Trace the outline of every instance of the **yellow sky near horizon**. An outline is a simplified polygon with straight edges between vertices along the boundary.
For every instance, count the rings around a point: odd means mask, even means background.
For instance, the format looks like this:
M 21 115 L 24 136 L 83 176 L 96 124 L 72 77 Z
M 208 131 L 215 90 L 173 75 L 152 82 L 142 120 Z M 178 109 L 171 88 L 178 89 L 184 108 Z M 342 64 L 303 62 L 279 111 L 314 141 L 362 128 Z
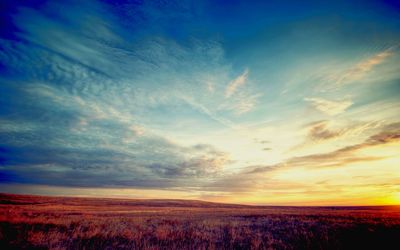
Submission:
M 311 4 L 291 3 L 291 7 L 278 3 L 243 1 L 227 4 L 178 1 L 148 2 L 122 6 L 94 0 L 80 6 L 68 1 L 45 1 L 38 6 L 17 2 L 7 5 L 5 11 L 6 27 L 0 27 L 0 192 L 52 195 L 157 199 L 196 199 L 217 202 L 274 205 L 400 205 L 400 15 L 383 1 L 373 1 L 367 4 L 350 1 Z
M 279 168 L 263 173 L 241 175 L 240 178 L 252 178 L 244 183 L 250 183 L 254 186 L 247 185 L 246 189 L 228 192 L 224 191 L 209 191 L 199 190 L 195 188 L 191 190 L 169 189 L 143 189 L 110 187 L 102 188 L 58 187 L 42 185 L 1 184 L 3 192 L 38 194 L 44 195 L 119 198 L 152 199 L 195 199 L 216 202 L 261 205 L 271 205 L 326 206 L 335 205 L 342 206 L 365 205 L 400 205 L 400 171 L 397 171 L 400 163 L 400 158 L 396 152 L 400 152 L 400 142 L 396 142 L 364 149 L 357 154 L 360 156 L 365 155 L 378 157 L 370 161 L 353 162 L 345 163 L 338 167 L 333 166 L 313 168 L 288 166 Z M 244 182 L 239 178 L 238 182 Z

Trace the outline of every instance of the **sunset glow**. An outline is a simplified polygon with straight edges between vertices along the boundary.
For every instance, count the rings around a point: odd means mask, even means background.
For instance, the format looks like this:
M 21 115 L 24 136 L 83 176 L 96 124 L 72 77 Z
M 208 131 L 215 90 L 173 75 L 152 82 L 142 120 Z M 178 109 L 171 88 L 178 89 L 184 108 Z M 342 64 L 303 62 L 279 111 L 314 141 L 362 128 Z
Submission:
M 400 13 L 398 8 L 387 1 L 337 1 L 308 4 L 297 2 L 286 4 L 272 1 L 146 1 L 142 3 L 111 1 L 23 1 L 19 4 L 9 2 L 1 8 L 0 50 L 0 192 L 25 194 L 166 199 L 193 199 L 231 203 L 285 205 L 400 205 Z

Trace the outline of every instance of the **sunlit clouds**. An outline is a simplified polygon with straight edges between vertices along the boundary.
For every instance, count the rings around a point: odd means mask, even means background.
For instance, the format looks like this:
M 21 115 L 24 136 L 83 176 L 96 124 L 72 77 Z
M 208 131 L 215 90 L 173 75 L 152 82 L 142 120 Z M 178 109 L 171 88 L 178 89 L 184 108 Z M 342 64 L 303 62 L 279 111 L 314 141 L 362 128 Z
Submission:
M 348 100 L 342 101 L 334 101 L 328 100 L 321 98 L 305 98 L 304 100 L 311 103 L 316 109 L 326 114 L 333 116 L 339 114 L 343 112 L 353 104 L 352 102 Z
M 342 76 L 338 77 L 337 81 L 335 83 L 337 87 L 339 87 L 345 84 L 348 84 L 361 79 L 370 71 L 376 66 L 382 63 L 384 63 L 387 58 L 393 55 L 393 53 L 392 49 L 388 49 L 360 62 L 353 67 L 344 72 Z
M 225 93 L 225 97 L 228 98 L 232 96 L 237 90 L 239 88 L 246 83 L 248 76 L 249 72 L 247 68 L 243 73 L 236 78 L 230 82 L 226 89 Z
M 341 2 L 318 4 L 305 8 L 301 3 L 291 3 L 292 9 L 282 4 L 241 2 L 229 4 L 209 2 L 176 1 L 115 4 L 107 1 L 90 1 L 77 5 L 69 1 L 59 2 L 44 1 L 39 5 L 11 3 L 1 12 L 5 23 L 0 29 L 0 191 L 26 193 L 147 198 L 177 198 L 260 204 L 330 205 L 395 204 L 400 190 L 400 125 L 400 87 L 399 14 L 383 3 L 371 2 L 364 4 Z

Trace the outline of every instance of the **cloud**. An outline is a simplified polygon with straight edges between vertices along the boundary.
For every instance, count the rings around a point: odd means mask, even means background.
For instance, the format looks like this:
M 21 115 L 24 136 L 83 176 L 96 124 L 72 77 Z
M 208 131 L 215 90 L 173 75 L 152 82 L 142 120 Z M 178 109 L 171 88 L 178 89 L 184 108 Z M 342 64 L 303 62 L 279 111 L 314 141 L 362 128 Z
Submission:
M 259 99 L 263 95 L 260 93 L 255 93 L 254 89 L 250 88 L 242 89 L 239 92 L 239 89 L 247 83 L 249 73 L 249 69 L 245 69 L 245 71 L 239 76 L 230 82 L 225 89 L 225 100 L 221 102 L 217 109 L 220 110 L 229 111 L 236 115 L 240 115 L 248 112 L 254 109 Z
M 394 54 L 393 49 L 395 48 L 391 48 L 387 50 L 386 50 L 375 55 L 365 60 L 360 62 L 353 67 L 344 72 L 342 75 L 338 76 L 335 83 L 336 87 L 340 87 L 344 85 L 361 79 L 376 66 L 383 63 L 388 58 Z
M 213 93 L 215 91 L 215 87 L 213 83 L 211 81 L 207 81 L 206 84 L 208 92 Z
M 328 115 L 333 116 L 342 113 L 348 109 L 353 103 L 353 102 L 348 100 L 338 101 L 334 101 L 328 100 L 321 98 L 305 98 L 304 100 L 311 103 L 312 106 L 318 110 Z
M 203 105 L 199 103 L 196 102 L 193 98 L 186 96 L 180 96 L 181 99 L 186 103 L 196 110 L 208 116 L 208 117 L 226 127 L 234 129 L 240 129 L 241 127 L 228 119 L 224 118 L 219 116 L 209 109 Z
M 350 125 L 346 127 L 336 127 L 332 128 L 332 122 L 327 120 L 322 120 L 320 121 L 313 122 L 305 125 L 305 129 L 307 130 L 307 142 L 311 142 L 313 143 L 321 141 L 327 141 L 325 140 L 335 139 L 347 136 L 357 136 L 364 133 L 368 130 L 377 128 L 381 126 L 381 122 L 375 122 L 377 121 L 359 123 L 355 122 Z
M 346 85 L 352 84 L 362 81 L 360 80 L 367 81 L 366 76 L 374 70 L 378 66 L 387 62 L 389 58 L 394 56 L 396 51 L 399 46 L 395 45 L 368 58 L 363 60 L 356 64 L 351 66 L 326 75 L 320 78 L 321 83 L 318 89 L 322 92 L 337 90 L 341 88 Z M 388 71 L 382 72 L 378 75 L 372 76 L 374 82 L 382 82 L 392 78 L 393 76 L 390 71 L 397 70 L 390 65 L 386 65 Z
M 333 167 L 342 166 L 348 163 L 354 162 L 365 161 L 372 161 L 381 159 L 380 157 L 368 156 L 358 156 L 354 154 L 361 149 L 400 141 L 400 128 L 399 123 L 394 123 L 384 127 L 380 133 L 375 134 L 371 136 L 363 142 L 358 144 L 353 145 L 344 147 L 334 151 L 322 154 L 315 154 L 292 158 L 286 161 L 285 161 L 284 165 L 290 167 L 306 167 L 310 168 L 317 167 Z
M 234 72 L 230 55 L 226 56 L 223 46 L 232 47 L 213 36 L 193 36 L 193 28 L 201 24 L 214 22 L 193 19 L 206 14 L 198 10 L 199 6 L 183 1 L 108 3 L 101 1 L 86 1 L 78 7 L 70 2 L 46 2 L 33 8 L 18 2 L 9 15 L 10 28 L 0 34 L 0 94 L 0 178 L 2 182 L 29 183 L 52 185 L 100 187 L 105 186 L 153 188 L 205 188 L 213 179 L 220 184 L 213 185 L 228 189 L 229 185 L 241 190 L 261 185 L 270 179 L 260 179 L 262 174 L 285 165 L 253 166 L 241 175 L 229 174 L 237 170 L 228 153 L 210 145 L 197 143 L 212 141 L 226 150 L 238 151 L 236 145 L 217 140 L 232 133 L 231 141 L 236 137 L 245 144 L 254 137 L 253 132 L 242 127 L 261 118 L 278 125 L 288 122 L 287 117 L 297 105 L 289 92 L 283 102 L 274 98 L 281 89 L 280 83 L 288 79 L 280 70 L 274 67 L 254 76 L 271 75 L 267 93 L 265 84 L 255 85 L 258 81 L 250 81 L 250 69 Z M 330 140 L 347 135 L 349 130 L 326 123 L 314 124 L 307 135 L 309 140 Z M 347 101 L 331 101 L 319 98 L 309 98 L 308 102 L 324 113 L 336 115 L 352 105 Z M 281 147 L 288 147 L 294 141 L 285 139 L 276 145 L 268 145 L 264 140 L 255 146 L 254 159 L 271 155 Z M 342 82 L 348 82 L 356 75 L 364 75 L 388 59 L 389 55 L 383 55 L 358 66 Z M 245 153 L 233 156 L 239 161 L 252 156 L 252 144 Z M 385 141 L 396 140 L 395 136 L 381 136 L 376 140 Z M 309 75 L 301 68 L 302 82 L 308 82 Z M 263 105 L 258 105 L 264 92 L 265 96 Z M 288 65 L 285 58 L 278 65 Z M 262 154 L 261 149 L 268 150 L 274 150 Z M 301 158 L 292 164 L 301 164 Z M 298 119 L 292 116 L 289 121 Z M 257 125 L 260 129 L 265 123 Z M 301 86 L 302 91 L 309 89 Z
M 0 154 L 0 174 L 6 176 L 12 176 L 8 181 L 19 183 L 42 184 L 50 185 L 95 187 L 110 186 L 133 187 L 153 187 L 157 188 L 172 187 L 186 187 L 196 185 L 204 178 L 219 175 L 225 165 L 231 161 L 229 155 L 216 149 L 209 145 L 183 147 L 158 137 L 142 137 L 142 142 L 134 143 L 124 151 L 118 147 L 105 145 L 94 148 L 73 147 L 49 145 L 45 144 L 39 147 L 36 143 L 14 146 L 2 144 Z M 0 138 L 4 140 L 4 134 L 0 134 Z M 146 152 L 152 152 L 151 156 Z
M 312 123 L 307 126 L 309 131 L 308 132 L 308 138 L 312 140 L 313 141 L 317 141 L 330 139 L 338 137 L 342 135 L 343 131 L 342 130 L 338 130 L 334 131 L 335 130 L 329 130 L 328 127 L 329 122 L 325 120 L 321 121 L 317 121 Z
M 247 81 L 249 70 L 247 69 L 245 69 L 243 73 L 236 78 L 230 82 L 226 88 L 225 93 L 225 98 L 228 98 L 232 96 L 236 92 L 238 88 L 244 85 Z
M 125 26 L 120 24 L 113 10 L 122 11 L 118 7 L 90 0 L 78 8 L 68 3 L 45 3 L 36 9 L 17 5 L 12 17 L 16 40 L 0 38 L 0 63 L 2 67 L 2 82 L 0 89 L 0 102 L 6 106 L 1 112 L 0 136 L 0 175 L 6 176 L 8 182 L 72 186 L 172 187 L 182 187 L 195 186 L 211 176 L 217 176 L 230 161 L 229 155 L 209 145 L 200 147 L 179 144 L 163 136 L 164 131 L 175 125 L 177 113 L 198 110 L 188 115 L 187 120 L 200 120 L 198 113 L 204 114 L 225 127 L 235 127 L 234 123 L 217 115 L 208 105 L 198 101 L 204 96 L 204 79 L 213 79 L 215 90 L 219 89 L 223 93 L 225 76 L 230 74 L 230 68 L 223 63 L 223 50 L 217 41 L 193 39 L 182 44 L 177 40 L 168 37 L 139 35 L 134 37 L 131 29 L 150 28 L 157 18 L 169 19 L 162 10 L 165 6 L 131 6 L 130 10 L 144 14 L 143 19 L 135 20 L 135 15 L 129 17 L 133 22 Z M 183 12 L 190 13 L 191 9 L 183 8 Z M 155 10 L 148 14 L 146 7 Z M 190 101 L 183 97 L 190 96 Z
M 321 154 L 313 154 L 290 158 L 279 163 L 270 165 L 265 165 L 249 166 L 238 172 L 230 174 L 218 179 L 213 182 L 208 184 L 208 188 L 212 190 L 230 192 L 250 192 L 268 186 L 274 188 L 275 185 L 291 185 L 286 183 L 274 183 L 274 179 L 268 174 L 277 170 L 303 168 L 308 169 L 331 168 L 344 167 L 350 163 L 375 161 L 385 159 L 383 156 L 369 156 L 357 154 L 360 150 L 391 143 L 400 142 L 400 123 L 393 123 L 382 128 L 382 131 L 371 136 L 361 143 L 343 147 L 337 150 Z
M 271 143 L 271 142 L 267 140 L 264 140 L 256 138 L 255 137 L 254 142 L 261 144 L 267 144 Z
M 261 97 L 261 94 L 241 93 L 234 97 L 235 98 L 231 98 L 226 102 L 222 103 L 218 108 L 219 110 L 223 110 L 230 111 L 237 115 L 242 115 L 240 114 L 246 113 L 254 109 L 255 108 L 259 98 Z

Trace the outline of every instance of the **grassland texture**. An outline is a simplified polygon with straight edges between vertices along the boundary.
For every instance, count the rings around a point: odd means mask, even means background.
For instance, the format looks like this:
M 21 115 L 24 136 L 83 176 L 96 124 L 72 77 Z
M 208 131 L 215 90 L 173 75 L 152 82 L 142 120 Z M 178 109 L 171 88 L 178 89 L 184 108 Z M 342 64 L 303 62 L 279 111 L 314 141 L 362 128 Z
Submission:
M 232 205 L 194 201 L 170 200 L 134 200 L 112 199 L 70 198 L 0 194 L 0 249 L 400 249 L 400 208 L 395 206 L 387 207 L 280 207 Z

